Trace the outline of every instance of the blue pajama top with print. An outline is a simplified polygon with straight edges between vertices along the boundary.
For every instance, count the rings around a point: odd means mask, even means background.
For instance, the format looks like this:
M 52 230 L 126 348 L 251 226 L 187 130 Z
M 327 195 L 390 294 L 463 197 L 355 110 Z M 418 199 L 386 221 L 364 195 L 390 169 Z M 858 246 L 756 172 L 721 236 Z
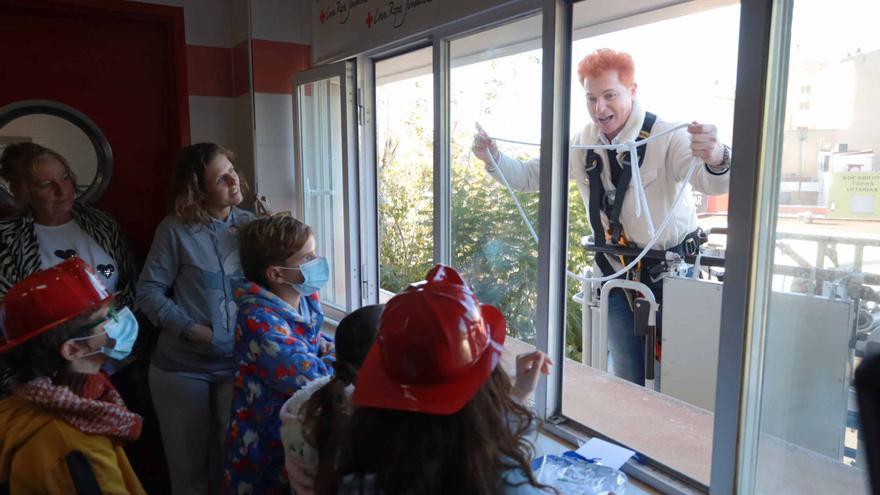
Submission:
M 251 493 L 258 494 L 290 493 L 284 465 L 284 456 L 280 433 L 279 411 L 286 400 L 308 382 L 333 373 L 332 364 L 335 360 L 335 347 L 328 353 L 320 355 L 321 341 L 333 342 L 330 338 L 320 332 L 324 317 L 317 294 L 300 299 L 299 308 L 295 308 L 258 284 L 243 279 L 233 280 L 234 296 L 239 307 L 235 336 L 234 353 L 237 366 L 230 420 L 225 443 L 225 485 L 229 494 Z

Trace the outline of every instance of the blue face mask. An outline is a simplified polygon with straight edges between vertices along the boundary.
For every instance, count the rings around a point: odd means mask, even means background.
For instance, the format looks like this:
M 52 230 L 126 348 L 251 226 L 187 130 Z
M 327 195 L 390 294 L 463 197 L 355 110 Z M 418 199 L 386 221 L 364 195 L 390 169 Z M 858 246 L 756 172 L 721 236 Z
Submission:
M 104 354 L 113 359 L 118 360 L 124 360 L 131 352 L 137 337 L 139 328 L 137 320 L 129 308 L 126 307 L 121 310 L 111 315 L 104 327 L 104 332 L 100 334 L 76 338 L 70 340 L 87 340 L 105 334 L 114 341 L 114 347 L 102 347 L 98 350 L 82 356 L 85 357 L 100 353 Z
M 330 273 L 329 270 L 329 265 L 325 257 L 318 257 L 305 263 L 301 264 L 299 268 L 278 267 L 284 269 L 300 270 L 305 280 L 301 283 L 289 283 L 290 286 L 302 295 L 308 296 L 317 292 L 323 288 L 329 280 Z

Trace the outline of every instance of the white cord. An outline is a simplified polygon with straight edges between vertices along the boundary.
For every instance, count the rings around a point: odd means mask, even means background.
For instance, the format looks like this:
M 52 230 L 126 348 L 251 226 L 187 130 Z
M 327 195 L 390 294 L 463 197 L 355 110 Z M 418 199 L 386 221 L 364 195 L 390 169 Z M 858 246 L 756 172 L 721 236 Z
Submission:
M 603 282 L 614 279 L 626 273 L 640 262 L 650 249 L 651 250 L 673 217 L 672 213 L 679 203 L 693 174 L 699 167 L 702 163 L 694 156 L 693 162 L 677 195 L 669 212 L 658 229 L 637 257 L 632 260 L 629 264 L 614 274 L 603 277 L 585 278 L 581 281 L 588 282 Z
M 615 150 L 624 149 L 629 151 L 632 171 L 632 177 L 636 184 L 637 197 L 636 206 L 636 216 L 639 217 L 641 212 L 640 208 L 643 207 L 646 214 L 646 220 L 651 238 L 637 257 L 616 273 L 608 276 L 587 278 L 567 270 L 568 275 L 583 282 L 603 282 L 614 279 L 626 273 L 638 264 L 653 247 L 671 220 L 674 211 L 680 202 L 693 174 L 701 163 L 695 156 L 692 160 L 692 164 L 672 205 L 659 228 L 655 230 L 650 214 L 639 170 L 637 147 L 688 126 L 682 124 L 668 130 L 638 141 L 629 141 L 623 144 L 605 145 L 601 144 L 589 145 L 572 145 L 570 149 L 604 149 Z M 503 172 L 489 149 L 487 154 L 492 165 L 493 171 L 498 171 L 498 175 L 514 201 L 518 210 L 534 240 L 538 244 L 538 237 L 513 190 L 509 184 Z M 491 140 L 536 146 L 541 146 L 537 144 L 490 137 Z
M 512 189 L 503 173 L 492 155 L 491 149 L 488 154 L 493 167 L 498 171 L 502 182 L 512 197 L 516 206 L 528 229 L 536 244 L 539 242 L 538 237 L 521 204 Z
M 698 279 L 701 268 L 701 259 L 703 255 L 702 251 L 698 253 L 695 260 L 693 277 L 694 279 Z M 711 274 L 711 269 L 709 274 L 710 276 Z
M 613 145 L 572 145 L 570 149 L 606 149 L 617 151 L 622 149 L 628 151 L 630 156 L 631 176 L 635 184 L 636 199 L 635 208 L 635 217 L 639 219 L 644 211 L 645 219 L 648 229 L 649 236 L 653 237 L 655 229 L 641 178 L 639 161 L 637 150 L 638 146 L 646 145 L 651 141 L 659 138 L 683 128 L 689 127 L 686 123 L 680 125 L 638 141 L 631 140 L 621 144 Z
M 540 143 L 533 143 L 521 141 L 499 138 L 491 137 L 492 140 L 503 142 L 525 145 L 529 146 L 540 147 Z
M 536 245 L 539 244 L 538 236 L 514 192 L 500 168 L 492 155 L 490 150 L 488 154 L 495 170 L 497 170 L 503 184 L 506 188 L 513 200 Z M 565 272 L 570 276 L 579 280 L 583 280 L 582 276 L 568 270 Z M 521 143 L 525 145 L 530 143 Z

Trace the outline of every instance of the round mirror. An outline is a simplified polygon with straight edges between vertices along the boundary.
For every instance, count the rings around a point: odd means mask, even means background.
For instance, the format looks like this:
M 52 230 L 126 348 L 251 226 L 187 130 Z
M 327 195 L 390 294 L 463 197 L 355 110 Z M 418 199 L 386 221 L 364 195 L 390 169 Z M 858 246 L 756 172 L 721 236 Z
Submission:
M 79 202 L 85 204 L 93 204 L 107 188 L 112 174 L 112 151 L 106 138 L 94 122 L 81 112 L 69 106 L 57 102 L 45 100 L 28 100 L 14 103 L 0 108 L 0 154 L 7 145 L 22 142 L 32 142 L 51 149 L 62 155 L 68 162 L 76 177 L 76 194 Z M 0 178 L 0 207 L 11 209 L 15 207 L 15 202 L 8 185 Z

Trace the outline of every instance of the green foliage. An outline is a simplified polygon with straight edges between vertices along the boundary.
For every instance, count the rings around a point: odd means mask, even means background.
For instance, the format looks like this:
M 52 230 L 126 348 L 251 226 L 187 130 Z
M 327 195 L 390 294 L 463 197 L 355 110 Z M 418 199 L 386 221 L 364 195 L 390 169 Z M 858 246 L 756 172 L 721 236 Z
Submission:
M 470 153 L 473 123 L 453 122 L 451 130 L 452 188 L 452 265 L 460 271 L 482 302 L 498 307 L 506 317 L 509 335 L 533 343 L 536 335 L 537 275 L 539 253 L 537 247 L 505 187 L 487 174 L 482 163 Z M 389 124 L 379 145 L 379 189 L 380 281 L 382 289 L 394 292 L 400 291 L 410 283 L 422 279 L 433 264 L 433 135 L 429 128 L 428 100 L 420 99 L 411 107 L 410 116 L 398 125 Z M 573 181 L 570 186 L 568 270 L 580 274 L 592 261 L 592 256 L 580 249 L 580 238 L 590 233 L 585 208 Z M 581 354 L 581 307 L 570 298 L 582 289 L 579 281 L 568 276 L 566 307 L 566 355 L 579 361 Z M 539 194 L 517 192 L 517 197 L 537 232 Z M 483 89 L 485 102 L 491 102 L 497 97 L 504 80 L 489 69 Z M 522 150 L 521 160 L 531 158 L 527 154 L 538 150 Z M 491 114 L 491 105 L 487 104 L 484 113 Z
M 507 191 L 484 171 L 482 162 L 471 156 L 469 152 L 454 146 L 454 161 L 452 183 L 452 219 L 453 265 L 460 270 L 483 302 L 500 308 L 507 318 L 508 334 L 531 343 L 535 340 L 537 260 L 537 247 Z M 538 195 L 531 193 L 516 193 L 532 224 L 537 226 Z
M 394 135 L 389 135 L 385 144 L 385 150 L 379 162 L 379 195 L 380 283 L 382 289 L 397 293 L 412 282 L 422 279 L 433 264 L 433 183 L 432 163 L 429 159 L 415 160 L 406 165 L 397 160 L 397 146 Z

